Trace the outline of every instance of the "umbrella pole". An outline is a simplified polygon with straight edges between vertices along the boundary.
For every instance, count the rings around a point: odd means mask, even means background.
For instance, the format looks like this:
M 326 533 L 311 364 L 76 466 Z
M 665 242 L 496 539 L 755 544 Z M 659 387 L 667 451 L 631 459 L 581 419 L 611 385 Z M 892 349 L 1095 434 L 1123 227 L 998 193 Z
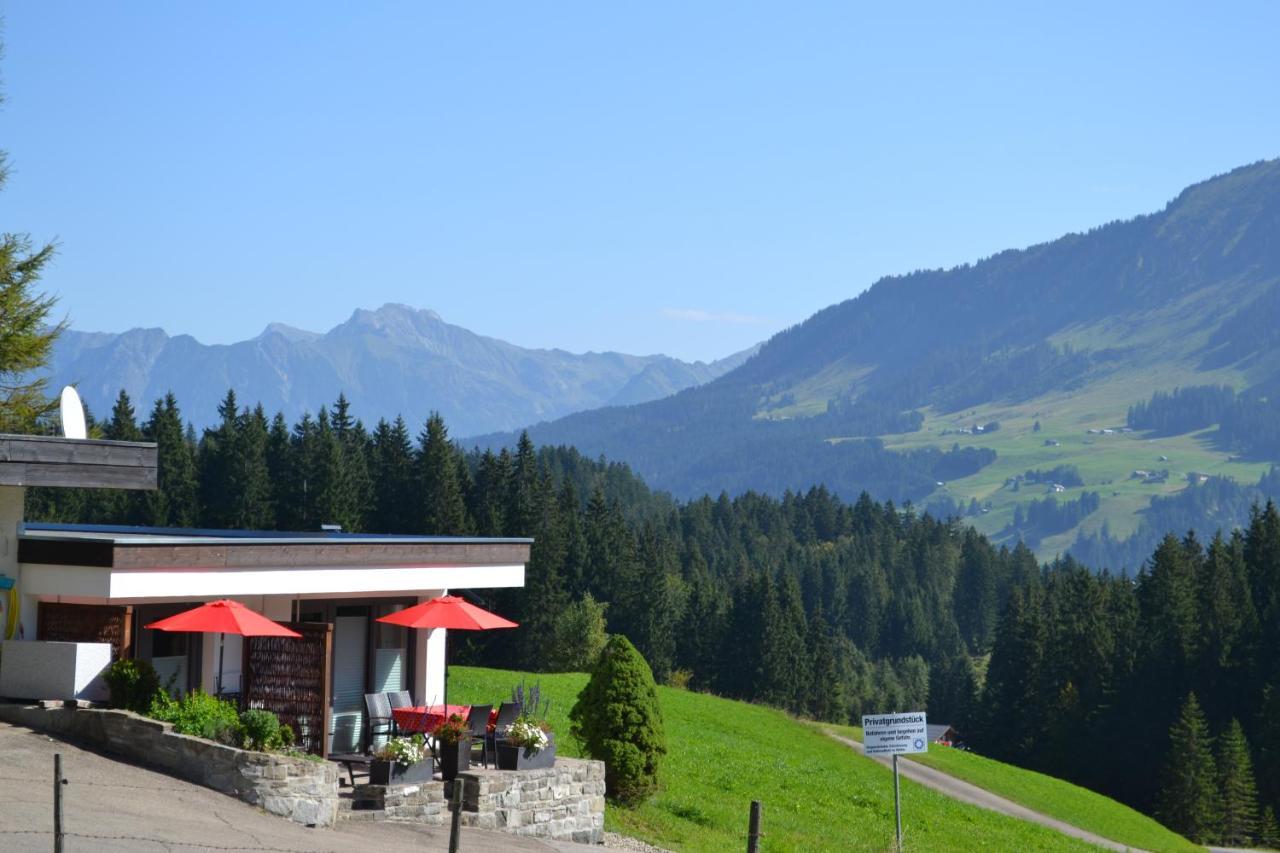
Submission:
M 216 687 L 217 695 L 221 697 L 222 691 L 222 680 L 225 636 L 225 632 L 220 633 L 219 657 L 218 670 L 216 682 Z

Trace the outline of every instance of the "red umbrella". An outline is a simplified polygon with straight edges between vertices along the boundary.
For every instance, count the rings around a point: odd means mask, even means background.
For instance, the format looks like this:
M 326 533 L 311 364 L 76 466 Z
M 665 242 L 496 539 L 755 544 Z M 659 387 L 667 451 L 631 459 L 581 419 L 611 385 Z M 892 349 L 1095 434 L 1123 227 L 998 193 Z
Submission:
M 483 630 L 518 627 L 518 624 L 472 604 L 457 596 L 446 595 L 438 597 L 377 619 L 376 621 L 413 628 L 442 628 L 458 630 Z M 446 660 L 444 704 L 447 710 L 447 685 L 448 673 Z
M 274 636 L 300 638 L 300 634 L 232 600 L 225 599 L 209 602 L 193 609 L 149 624 L 145 628 L 171 632 L 220 633 L 217 693 L 222 694 L 223 645 L 227 633 L 243 636 Z
M 458 630 L 482 630 L 518 627 L 518 624 L 474 605 L 457 596 L 446 595 L 438 597 L 377 619 L 376 621 L 414 628 L 442 628 Z

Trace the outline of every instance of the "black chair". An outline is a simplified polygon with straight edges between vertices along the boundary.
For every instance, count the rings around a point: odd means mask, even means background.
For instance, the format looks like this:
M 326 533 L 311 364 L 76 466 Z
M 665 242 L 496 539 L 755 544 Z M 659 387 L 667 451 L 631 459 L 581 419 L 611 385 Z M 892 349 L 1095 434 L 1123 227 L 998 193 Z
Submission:
M 471 737 L 472 751 L 478 746 L 482 749 L 482 765 L 487 768 L 490 751 L 488 732 L 488 723 L 491 711 L 493 705 L 471 705 L 468 717 L 468 724 Z
M 487 736 L 487 747 L 496 758 L 496 748 L 498 743 L 504 739 L 503 730 L 521 716 L 523 709 L 522 703 L 510 702 L 505 702 L 500 705 L 494 731 Z
M 410 691 L 406 690 L 387 692 L 387 696 L 391 709 L 413 707 L 413 704 Z
M 379 735 L 393 736 L 398 732 L 391 711 L 391 706 L 385 693 L 365 694 L 365 699 L 368 721 L 366 753 L 372 751 L 375 737 Z

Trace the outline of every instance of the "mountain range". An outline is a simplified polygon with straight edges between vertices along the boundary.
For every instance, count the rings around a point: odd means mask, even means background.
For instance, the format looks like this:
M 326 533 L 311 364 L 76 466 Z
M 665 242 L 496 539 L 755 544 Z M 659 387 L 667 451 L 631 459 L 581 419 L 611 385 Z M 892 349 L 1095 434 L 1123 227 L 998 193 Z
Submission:
M 752 349 L 711 363 L 687 362 L 663 355 L 636 356 L 613 352 L 576 354 L 557 349 L 527 349 L 447 323 L 434 312 L 389 303 L 376 310 L 356 310 L 347 321 L 322 334 L 273 323 L 255 338 L 227 345 L 206 345 L 187 335 L 170 335 L 158 327 L 113 333 L 66 330 L 56 344 L 50 364 L 50 385 L 75 384 L 91 410 L 104 415 L 123 388 L 144 416 L 152 401 L 172 390 L 183 407 L 183 416 L 198 427 L 215 422 L 218 403 L 231 388 L 242 402 L 262 403 L 269 415 L 282 411 L 291 423 L 345 393 L 355 413 L 369 421 L 403 415 L 413 430 L 422 424 L 431 411 L 441 411 L 455 436 L 504 430 L 594 407 L 643 403 L 713 379 L 746 360 Z
M 1264 434 L 1280 391 L 1280 160 L 1253 164 L 1189 187 L 1160 211 L 946 270 L 926 270 L 880 280 L 856 298 L 829 307 L 767 341 L 753 358 L 714 381 L 645 404 L 580 412 L 530 429 L 535 443 L 572 444 L 582 452 L 627 461 L 655 487 L 684 497 L 754 489 L 777 493 L 823 484 L 850 499 L 862 492 L 969 517 L 978 528 L 1002 540 L 1028 539 L 1047 557 L 1090 539 L 1116 541 L 1139 533 L 1161 504 L 1220 481 L 1251 488 L 1280 456 Z M 1180 398 L 1186 429 L 1152 430 L 1132 421 L 1131 407 L 1145 406 L 1157 391 L 1226 386 L 1230 401 L 1212 411 Z M 1226 418 L 1254 425 L 1249 438 L 1223 427 Z M 510 444 L 509 434 L 481 437 L 486 447 Z M 1229 523 L 1237 519 L 1210 515 L 1206 523 Z

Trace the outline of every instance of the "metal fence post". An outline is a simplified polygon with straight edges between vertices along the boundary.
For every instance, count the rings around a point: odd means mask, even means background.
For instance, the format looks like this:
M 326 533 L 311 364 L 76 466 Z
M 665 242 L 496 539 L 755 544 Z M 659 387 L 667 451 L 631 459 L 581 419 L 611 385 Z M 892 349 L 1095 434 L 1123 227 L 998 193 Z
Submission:
M 54 753 L 54 853 L 63 853 L 65 828 L 64 819 L 63 794 L 62 788 L 65 783 L 62 772 L 62 757 L 61 753 Z
M 453 812 L 452 810 L 449 844 L 448 853 L 458 853 L 460 837 L 460 822 L 462 806 L 462 792 L 463 782 L 459 777 L 453 780 L 452 800 Z
M 759 839 L 762 835 L 761 830 L 761 819 L 762 805 L 760 801 L 752 801 L 750 807 L 749 828 L 747 849 L 748 853 L 758 853 L 759 847 Z
M 902 830 L 901 811 L 900 788 L 898 766 L 898 761 L 899 757 L 896 752 L 893 756 L 893 768 L 896 824 L 896 842 L 897 850 L 901 853 L 902 849 Z

